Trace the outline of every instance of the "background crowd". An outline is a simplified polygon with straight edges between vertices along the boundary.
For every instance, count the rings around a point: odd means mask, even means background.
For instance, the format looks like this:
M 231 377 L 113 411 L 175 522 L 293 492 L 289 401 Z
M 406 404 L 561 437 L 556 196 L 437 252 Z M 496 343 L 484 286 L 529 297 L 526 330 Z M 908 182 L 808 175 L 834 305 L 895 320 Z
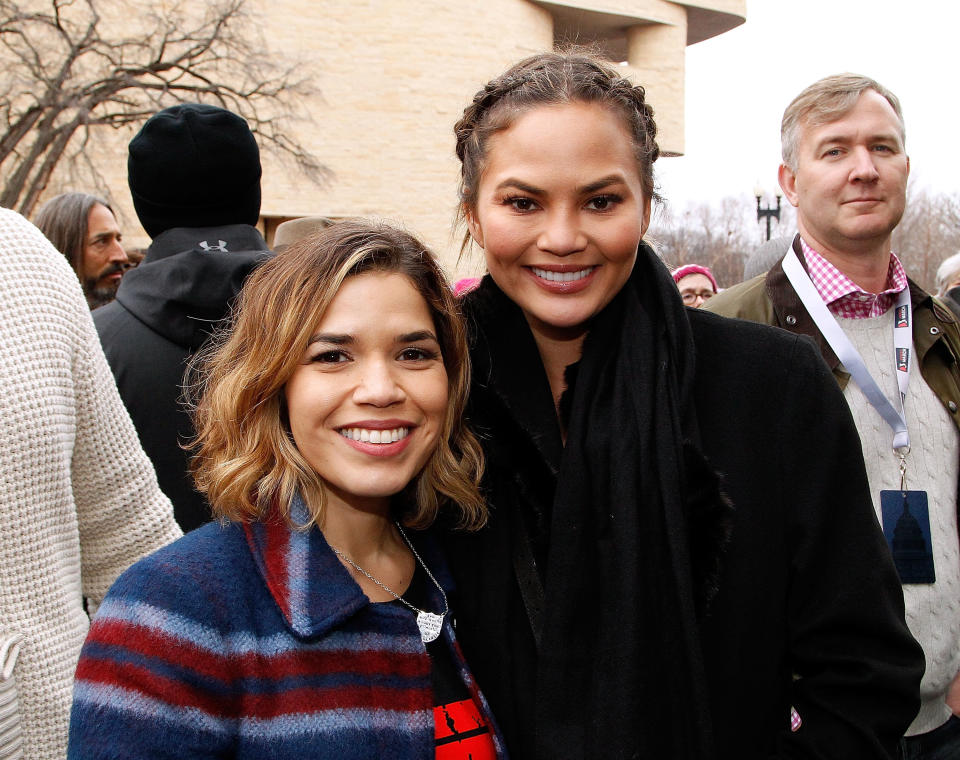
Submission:
M 258 229 L 261 171 L 257 142 L 243 118 L 216 106 L 184 103 L 155 113 L 129 144 L 127 169 L 133 205 L 152 242 L 145 252 L 127 251 L 109 202 L 82 191 L 52 197 L 31 222 L 0 210 L 0 352 L 4 356 L 0 490 L 0 757 L 59 758 L 70 757 L 388 757 L 960 758 L 960 548 L 957 517 L 960 470 L 960 253 L 944 250 L 934 296 L 912 282 L 890 245 L 905 207 L 909 163 L 903 114 L 896 96 L 866 76 L 828 76 L 797 95 L 783 114 L 781 187 L 797 214 L 797 235 L 772 242 L 757 275 L 742 283 L 719 283 L 709 268 L 691 263 L 669 273 L 645 238 L 655 195 L 656 123 L 643 89 L 584 51 L 531 56 L 483 86 L 455 126 L 465 249 L 482 249 L 488 275 L 451 286 L 417 239 L 382 223 L 305 218 L 278 230 L 272 252 Z M 323 414 L 337 419 L 334 447 L 316 429 Z

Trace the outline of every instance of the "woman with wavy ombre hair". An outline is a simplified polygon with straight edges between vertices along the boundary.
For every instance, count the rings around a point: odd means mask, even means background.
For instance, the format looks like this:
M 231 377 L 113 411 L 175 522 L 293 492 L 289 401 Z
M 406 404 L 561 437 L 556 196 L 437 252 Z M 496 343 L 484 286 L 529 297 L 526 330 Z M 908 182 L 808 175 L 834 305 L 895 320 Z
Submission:
M 411 485 L 416 492 L 407 503 L 406 523 L 420 529 L 431 525 L 442 501 L 448 500 L 460 511 L 459 523 L 473 529 L 484 523 L 485 507 L 474 485 L 483 463 L 477 441 L 462 421 L 469 385 L 469 367 L 464 326 L 457 315 L 457 305 L 436 260 L 414 237 L 386 226 L 373 227 L 363 222 L 342 222 L 333 231 L 298 242 L 252 275 L 241 295 L 233 328 L 224 334 L 200 365 L 196 407 L 197 455 L 192 463 L 199 489 L 206 493 L 216 516 L 243 520 L 261 516 L 275 502 L 282 515 L 287 513 L 295 491 L 311 495 L 309 507 L 313 521 L 321 522 L 326 493 L 320 475 L 304 458 L 290 435 L 289 414 L 283 390 L 301 362 L 311 334 L 347 277 L 367 272 L 392 272 L 405 276 L 419 293 L 432 316 L 448 381 L 450 398 L 436 449 Z
M 432 254 L 413 236 L 383 224 L 355 221 L 339 223 L 284 250 L 254 273 L 242 291 L 231 326 L 196 363 L 194 478 L 219 518 L 136 565 L 119 579 L 97 613 L 78 665 L 70 739 L 70 757 L 434 758 L 442 746 L 446 757 L 498 758 L 506 756 L 492 718 L 456 643 L 448 603 L 449 575 L 427 529 L 443 508 L 464 529 L 480 528 L 487 516 L 477 487 L 483 468 L 479 445 L 462 420 L 470 376 L 465 331 L 448 285 Z

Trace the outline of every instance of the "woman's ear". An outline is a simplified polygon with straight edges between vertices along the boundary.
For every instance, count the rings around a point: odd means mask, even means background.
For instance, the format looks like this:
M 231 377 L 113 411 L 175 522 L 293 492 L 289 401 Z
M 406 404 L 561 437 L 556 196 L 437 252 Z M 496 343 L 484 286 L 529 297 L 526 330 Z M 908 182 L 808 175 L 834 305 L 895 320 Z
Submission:
M 482 249 L 484 248 L 482 229 L 473 210 L 468 206 L 464 206 L 464 214 L 470 234 L 476 244 Z

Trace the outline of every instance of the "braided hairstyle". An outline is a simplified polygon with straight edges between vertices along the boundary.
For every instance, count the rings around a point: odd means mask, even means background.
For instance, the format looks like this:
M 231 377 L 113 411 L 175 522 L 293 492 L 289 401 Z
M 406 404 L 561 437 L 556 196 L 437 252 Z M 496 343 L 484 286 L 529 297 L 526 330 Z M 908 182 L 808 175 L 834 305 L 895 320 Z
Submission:
M 653 164 L 659 156 L 653 110 L 646 101 L 644 87 L 633 84 L 587 48 L 574 47 L 564 52 L 541 53 L 524 59 L 490 82 L 478 92 L 455 125 L 456 152 L 461 164 L 458 221 L 463 221 L 467 208 L 474 208 L 479 183 L 484 167 L 488 142 L 492 135 L 509 127 L 518 116 L 534 107 L 582 102 L 602 105 L 621 115 L 632 140 L 643 191 L 646 197 L 659 200 L 654 188 Z M 469 232 L 464 239 L 464 249 L 469 243 Z

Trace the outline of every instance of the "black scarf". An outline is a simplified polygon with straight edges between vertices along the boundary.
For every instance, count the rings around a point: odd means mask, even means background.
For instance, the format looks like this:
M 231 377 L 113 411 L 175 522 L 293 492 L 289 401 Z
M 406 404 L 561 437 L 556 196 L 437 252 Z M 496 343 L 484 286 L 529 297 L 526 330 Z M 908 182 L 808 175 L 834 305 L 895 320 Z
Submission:
M 538 537 L 546 552 L 542 639 L 537 649 L 535 699 L 536 757 L 708 759 L 712 753 L 710 721 L 697 623 L 715 579 L 726 510 L 716 479 L 696 449 L 696 421 L 691 398 L 695 362 L 692 336 L 682 303 L 670 275 L 648 246 L 641 244 L 635 268 L 626 286 L 592 323 L 568 398 L 567 441 L 562 453 L 552 507 L 525 520 L 546 522 L 548 538 Z M 510 369 L 495 365 L 517 347 L 504 346 L 503 337 L 513 335 L 527 353 L 533 340 L 521 311 L 487 278 L 468 310 L 482 335 L 488 317 L 498 324 L 475 347 L 481 354 L 478 383 L 495 382 Z M 502 584 L 504 576 L 493 566 L 499 560 L 488 551 L 479 561 L 492 563 L 485 581 Z M 484 305 L 497 304 L 497 315 L 484 315 Z M 510 465 L 493 456 L 490 466 L 502 469 Z M 493 553 L 514 543 L 508 539 L 492 547 Z M 487 600 L 496 595 L 488 586 L 483 593 Z M 494 514 L 502 528 L 508 517 Z M 536 441 L 542 452 L 551 442 Z M 504 596 L 516 590 L 503 587 Z
M 545 754 L 576 757 L 705 758 L 710 754 L 709 714 L 696 620 L 696 606 L 684 496 L 684 441 L 696 438 L 691 402 L 694 362 L 691 330 L 671 276 L 647 248 L 642 249 L 628 285 L 594 321 L 584 345 L 570 407 L 567 437 L 552 515 L 543 637 L 540 649 L 537 706 L 538 741 Z

